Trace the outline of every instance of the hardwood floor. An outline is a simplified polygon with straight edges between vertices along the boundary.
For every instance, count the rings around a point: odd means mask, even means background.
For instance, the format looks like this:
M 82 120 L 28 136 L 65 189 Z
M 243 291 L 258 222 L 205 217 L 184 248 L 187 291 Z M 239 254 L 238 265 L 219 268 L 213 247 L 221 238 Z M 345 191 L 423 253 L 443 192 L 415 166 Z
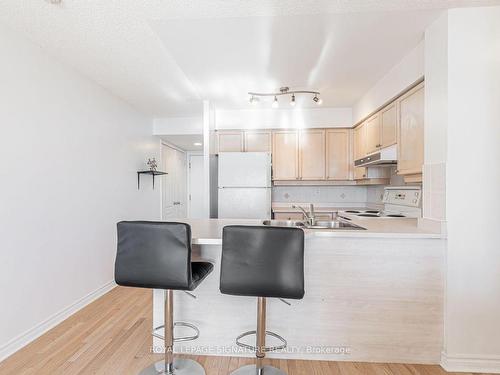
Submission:
M 48 374 L 52 375 L 63 374 L 136 374 L 143 368 L 155 361 L 160 360 L 163 356 L 150 353 L 151 339 L 150 333 L 151 321 L 152 292 L 147 290 L 117 287 L 102 297 L 86 307 L 4 361 L 0 363 L 0 374 Z M 273 365 L 282 369 L 290 375 L 437 375 L 448 373 L 438 366 L 424 365 L 382 364 L 343 362 L 288 360 L 274 360 L 266 360 Z M 242 365 L 253 363 L 252 359 L 232 357 L 186 356 L 198 360 L 204 367 L 207 375 L 226 375 Z

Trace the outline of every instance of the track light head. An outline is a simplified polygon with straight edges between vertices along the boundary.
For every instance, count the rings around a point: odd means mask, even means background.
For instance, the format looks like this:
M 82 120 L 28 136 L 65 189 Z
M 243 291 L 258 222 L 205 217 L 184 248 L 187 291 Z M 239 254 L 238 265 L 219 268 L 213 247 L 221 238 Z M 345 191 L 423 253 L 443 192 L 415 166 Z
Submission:
M 292 107 L 295 106 L 296 103 L 295 96 L 293 93 L 292 95 L 290 104 Z
M 272 108 L 277 108 L 279 107 L 279 103 L 277 97 L 278 96 L 274 96 L 274 99 L 272 104 Z
M 319 98 L 316 94 L 313 99 L 313 100 L 317 105 L 321 105 L 322 104 L 322 100 L 323 99 Z
M 259 98 L 254 96 L 255 95 L 252 95 L 249 100 L 250 104 L 254 105 L 258 103 L 259 102 Z

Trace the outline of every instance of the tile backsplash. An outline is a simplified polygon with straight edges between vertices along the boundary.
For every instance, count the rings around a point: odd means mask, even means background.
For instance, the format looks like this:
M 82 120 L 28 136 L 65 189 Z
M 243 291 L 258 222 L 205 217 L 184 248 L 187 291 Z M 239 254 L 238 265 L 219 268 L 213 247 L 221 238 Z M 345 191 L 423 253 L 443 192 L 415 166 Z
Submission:
M 272 201 L 278 203 L 285 203 L 290 202 L 299 203 L 328 203 L 344 205 L 348 205 L 352 204 L 358 206 L 365 204 L 367 201 L 367 188 L 364 186 L 277 186 L 272 188 Z

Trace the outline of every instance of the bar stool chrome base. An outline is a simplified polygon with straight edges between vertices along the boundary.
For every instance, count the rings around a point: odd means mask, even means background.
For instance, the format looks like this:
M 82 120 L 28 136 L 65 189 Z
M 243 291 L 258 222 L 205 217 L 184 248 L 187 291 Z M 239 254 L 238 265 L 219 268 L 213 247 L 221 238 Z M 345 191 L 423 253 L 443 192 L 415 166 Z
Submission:
M 204 368 L 197 362 L 193 360 L 181 358 L 174 358 L 173 363 L 174 372 L 169 374 L 178 375 L 206 375 Z M 138 375 L 156 375 L 165 374 L 165 361 L 163 360 L 157 362 L 142 370 Z
M 248 365 L 239 368 L 231 373 L 230 375 L 287 375 L 285 372 L 275 367 L 271 366 L 263 366 L 260 371 L 261 372 L 258 371 L 256 365 Z

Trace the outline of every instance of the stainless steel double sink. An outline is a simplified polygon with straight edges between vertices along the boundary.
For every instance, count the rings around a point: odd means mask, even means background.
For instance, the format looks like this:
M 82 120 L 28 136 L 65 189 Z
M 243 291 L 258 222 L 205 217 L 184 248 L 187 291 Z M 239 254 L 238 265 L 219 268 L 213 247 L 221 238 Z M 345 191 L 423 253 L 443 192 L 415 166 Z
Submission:
M 323 229 L 346 230 L 365 230 L 367 229 L 355 224 L 345 221 L 341 219 L 336 220 L 328 221 L 316 221 L 314 225 L 312 225 L 305 221 L 281 220 L 264 220 L 262 224 L 266 226 L 283 227 L 295 227 L 307 229 Z

